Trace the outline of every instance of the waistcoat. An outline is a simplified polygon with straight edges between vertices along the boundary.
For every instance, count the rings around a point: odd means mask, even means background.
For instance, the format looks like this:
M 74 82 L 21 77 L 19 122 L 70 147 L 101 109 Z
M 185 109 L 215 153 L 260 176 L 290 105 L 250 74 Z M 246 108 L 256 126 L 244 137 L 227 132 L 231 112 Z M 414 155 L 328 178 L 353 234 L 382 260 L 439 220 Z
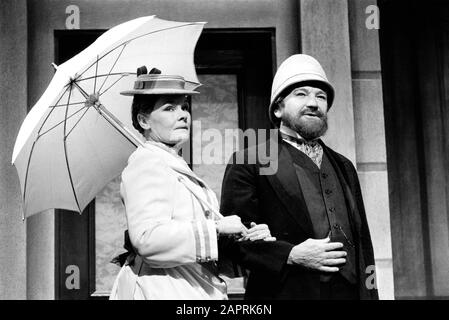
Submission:
M 338 265 L 340 274 L 351 283 L 355 284 L 357 282 L 356 271 L 356 256 L 350 221 L 344 193 L 337 175 L 328 157 L 324 153 L 320 169 L 306 154 L 289 145 L 289 151 L 293 159 L 293 163 L 298 180 L 301 187 L 312 224 L 315 238 L 318 239 L 325 238 L 330 232 L 331 242 L 340 242 L 344 245 L 343 250 L 347 252 L 346 261 L 345 265 Z M 328 281 L 332 278 L 332 273 L 323 273 L 320 274 L 320 280 L 324 282 Z

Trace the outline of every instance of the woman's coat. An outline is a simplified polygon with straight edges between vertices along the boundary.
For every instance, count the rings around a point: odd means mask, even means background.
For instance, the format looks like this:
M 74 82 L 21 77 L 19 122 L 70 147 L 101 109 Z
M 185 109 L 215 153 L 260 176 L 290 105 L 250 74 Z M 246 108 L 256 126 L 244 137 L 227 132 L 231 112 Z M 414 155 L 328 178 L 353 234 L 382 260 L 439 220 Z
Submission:
M 217 236 L 215 222 L 212 214 L 203 203 L 207 202 L 218 211 L 218 202 L 213 191 L 208 188 L 203 181 L 194 174 L 183 159 L 164 146 L 147 142 L 144 147 L 139 147 L 130 157 L 127 165 L 122 174 L 121 195 L 125 205 L 130 240 L 137 254 L 135 257 L 129 258 L 120 271 L 114 284 L 110 299 L 226 299 L 226 284 L 216 276 L 210 267 L 211 262 L 218 259 Z

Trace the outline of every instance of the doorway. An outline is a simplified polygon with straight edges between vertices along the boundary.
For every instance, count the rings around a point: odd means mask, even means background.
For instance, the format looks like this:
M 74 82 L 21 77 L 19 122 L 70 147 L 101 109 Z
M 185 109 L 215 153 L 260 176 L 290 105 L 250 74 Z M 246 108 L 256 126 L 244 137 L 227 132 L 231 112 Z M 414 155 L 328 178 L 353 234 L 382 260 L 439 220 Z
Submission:
M 206 180 L 216 192 L 220 192 L 226 159 L 220 164 L 205 165 L 195 160 L 196 148 L 201 148 L 201 134 L 198 130 L 212 128 L 217 130 L 258 128 L 269 129 L 270 125 L 267 112 L 275 59 L 274 52 L 275 35 L 272 27 L 262 29 L 205 29 L 198 42 L 195 53 L 195 64 L 200 80 L 204 84 L 199 89 L 201 96 L 192 98 L 192 121 L 200 120 L 201 129 L 192 128 L 192 137 L 190 147 L 183 155 L 192 166 L 192 169 Z M 91 202 L 81 215 L 64 210 L 57 210 L 55 217 L 55 271 L 56 299 L 107 299 L 119 267 L 110 262 L 117 255 L 124 252 L 123 245 L 123 232 L 127 228 L 123 209 L 118 192 L 121 178 L 117 177 Z M 104 30 L 55 31 L 55 61 L 58 65 L 82 50 L 95 40 Z M 229 298 L 241 298 L 244 292 L 243 283 L 238 280 L 229 284 Z M 74 266 L 78 267 L 79 279 L 78 286 L 67 283 Z

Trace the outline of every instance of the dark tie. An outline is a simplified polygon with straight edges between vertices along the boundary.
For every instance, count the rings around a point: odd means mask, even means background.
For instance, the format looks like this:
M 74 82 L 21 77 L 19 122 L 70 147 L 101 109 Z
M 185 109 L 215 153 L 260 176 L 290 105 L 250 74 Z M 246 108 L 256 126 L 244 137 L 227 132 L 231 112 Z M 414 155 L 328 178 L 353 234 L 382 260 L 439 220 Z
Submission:
M 282 133 L 281 134 L 282 138 L 292 144 L 298 149 L 308 156 L 317 166 L 319 169 L 321 166 L 322 159 L 323 153 L 323 149 L 321 145 L 316 141 L 308 141 Z

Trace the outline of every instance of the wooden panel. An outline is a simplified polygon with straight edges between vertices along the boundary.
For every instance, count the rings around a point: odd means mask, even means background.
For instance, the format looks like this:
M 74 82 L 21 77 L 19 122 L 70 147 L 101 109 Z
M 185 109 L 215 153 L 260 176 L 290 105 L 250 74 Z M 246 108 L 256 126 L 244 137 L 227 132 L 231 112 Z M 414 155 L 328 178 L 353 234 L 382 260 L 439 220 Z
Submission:
M 249 128 L 270 128 L 270 122 L 268 118 L 268 107 L 270 97 L 273 65 L 274 29 L 269 28 L 240 30 L 234 29 L 205 29 L 199 40 L 195 52 L 195 64 L 201 74 L 206 72 L 216 73 L 231 72 L 239 74 L 239 93 L 242 113 L 239 115 L 240 127 L 245 130 Z
M 56 259 L 55 264 L 56 299 L 70 300 L 74 299 L 78 300 L 90 298 L 95 289 L 95 204 L 93 200 L 82 214 L 65 210 L 55 210 L 56 219 L 55 246 Z

